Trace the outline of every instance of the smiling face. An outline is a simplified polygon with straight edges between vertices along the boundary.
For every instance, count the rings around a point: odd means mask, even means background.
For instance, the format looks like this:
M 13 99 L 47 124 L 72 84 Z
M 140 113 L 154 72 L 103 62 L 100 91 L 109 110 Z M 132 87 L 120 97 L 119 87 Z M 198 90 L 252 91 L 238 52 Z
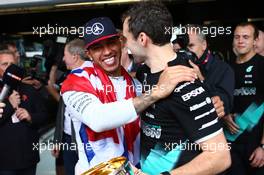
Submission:
M 246 55 L 252 52 L 255 44 L 254 33 L 254 29 L 252 26 L 248 25 L 246 26 L 240 26 L 236 27 L 235 31 L 234 32 L 234 37 L 233 44 L 235 52 L 239 55 Z
M 121 71 L 121 65 L 120 61 L 121 57 L 121 43 L 119 37 L 114 37 L 103 40 L 102 40 L 92 45 L 87 49 L 87 53 L 88 57 L 92 59 L 94 63 L 100 66 L 108 75 L 113 76 L 120 76 L 121 74 L 120 69 Z
M 140 63 L 145 62 L 146 58 L 144 53 L 145 53 L 144 49 L 140 43 L 141 37 L 140 35 L 136 40 L 135 38 L 131 32 L 129 30 L 129 24 L 128 22 L 129 18 L 127 18 L 124 20 L 123 27 L 123 34 L 125 38 L 125 46 L 130 49 L 134 57 L 134 61 L 137 63 Z

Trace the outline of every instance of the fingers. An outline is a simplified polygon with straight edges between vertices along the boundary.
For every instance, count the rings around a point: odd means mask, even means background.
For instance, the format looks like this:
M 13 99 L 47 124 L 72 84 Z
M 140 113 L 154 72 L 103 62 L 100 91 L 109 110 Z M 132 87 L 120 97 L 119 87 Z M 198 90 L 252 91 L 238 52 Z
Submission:
M 228 124 L 229 129 L 232 134 L 235 134 L 239 132 L 239 127 L 232 121 L 231 120 Z
M 253 167 L 262 167 L 264 164 L 264 150 L 262 148 L 258 147 L 258 149 L 257 147 L 251 155 L 249 159 L 251 161 L 250 165 Z
M 177 65 L 179 66 L 166 67 L 165 69 L 160 76 L 156 87 L 158 87 L 158 88 L 154 96 L 155 96 L 155 99 L 161 99 L 166 97 L 171 94 L 176 87 L 180 82 L 193 81 L 197 78 L 197 76 L 192 68 L 186 67 L 187 66 Z
M 258 167 L 260 168 L 264 166 L 264 158 L 262 158 L 262 160 Z
M 194 80 L 197 78 L 197 75 L 194 70 L 185 66 L 173 66 L 175 67 L 170 67 L 166 68 L 166 69 L 161 75 L 161 77 L 163 77 L 173 80 L 177 79 L 176 80 L 183 77 L 189 77 L 185 80 L 189 81 Z M 180 82 L 179 80 L 178 82 Z
M 195 73 L 194 69 L 186 66 L 181 65 L 177 65 L 177 66 L 166 67 L 164 70 L 164 72 L 173 72 L 176 71 L 174 72 L 180 71 L 193 72 L 195 75 Z
M 170 78 L 171 83 L 176 84 L 183 82 L 190 81 L 191 81 L 191 82 L 195 80 L 196 77 L 192 75 L 194 74 L 185 73 L 177 73 L 177 75 L 174 75 L 171 77 Z
M 134 166 L 134 165 L 130 163 L 130 165 L 134 173 L 135 172 L 139 170 L 139 169 Z
M 192 66 L 199 79 L 202 81 L 204 81 L 204 79 L 205 79 L 200 70 L 199 66 L 198 66 L 190 60 L 189 61 L 190 65 Z
M 26 114 L 24 113 L 17 114 L 16 112 L 16 115 L 19 120 L 23 120 L 27 118 Z
M 240 128 L 239 127 L 233 120 L 234 119 L 230 120 L 230 123 L 238 132 Z
M 216 103 L 219 101 L 220 101 L 220 97 L 218 96 L 214 96 L 211 98 L 214 105 Z
M 212 98 L 213 103 L 215 110 L 216 108 L 216 112 L 219 118 L 221 118 L 225 116 L 224 105 L 223 101 L 221 100 L 219 96 L 215 96 L 213 97 Z
M 250 163 L 252 167 L 258 167 L 260 165 L 261 161 L 254 153 L 254 156 L 251 163 Z
M 250 157 L 249 160 L 252 161 L 253 160 L 255 155 L 254 152 L 253 152 Z
M 224 117 L 224 120 L 227 127 L 231 133 L 232 134 L 238 133 L 240 128 L 239 127 L 233 120 L 233 117 L 230 115 L 228 115 Z
M 222 106 L 216 108 L 215 106 L 216 112 L 219 118 L 221 118 L 225 116 L 225 114 L 224 107 Z
M 0 102 L 0 118 L 2 118 L 2 114 L 4 110 L 5 104 L 5 103 Z
M 26 112 L 28 111 L 22 108 L 18 108 L 16 111 L 16 115 L 19 120 L 25 120 L 30 121 L 31 119 L 31 118 L 28 112 Z
M 0 110 L 0 118 L 2 118 L 3 109 L 1 107 Z
M 5 107 L 5 103 L 1 102 L 0 103 L 0 108 L 4 108 Z
M 33 81 L 32 82 L 32 78 L 33 77 L 29 76 L 22 79 L 23 84 L 24 83 L 27 84 L 32 85 Z
M 32 77 L 30 76 L 28 76 L 24 78 L 23 77 L 22 81 L 26 81 L 32 79 Z
M 17 109 L 21 102 L 20 96 L 18 92 L 14 90 L 13 91 L 11 95 L 10 95 L 8 99 L 9 99 L 9 101 L 11 104 L 13 108 Z
M 138 168 L 135 172 L 134 170 L 134 174 L 137 175 L 148 175 L 144 173 L 139 169 Z
M 190 65 L 194 68 L 195 68 L 199 67 L 190 60 L 189 61 Z

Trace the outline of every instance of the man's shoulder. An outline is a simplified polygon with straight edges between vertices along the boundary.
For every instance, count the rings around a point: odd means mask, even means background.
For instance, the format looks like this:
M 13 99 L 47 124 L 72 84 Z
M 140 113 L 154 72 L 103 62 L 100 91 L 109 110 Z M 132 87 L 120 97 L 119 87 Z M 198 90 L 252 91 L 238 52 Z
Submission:
M 263 64 L 264 64 L 264 56 L 257 54 L 253 57 L 258 63 Z
M 189 60 L 193 61 L 194 63 L 196 59 L 196 57 L 192 52 L 185 50 L 181 50 L 177 52 L 176 55 L 175 59 L 169 62 L 168 64 L 169 66 L 182 65 L 189 67 L 190 67 Z
M 90 81 L 89 74 L 85 71 L 82 69 L 78 72 L 73 73 L 75 72 L 69 74 L 62 84 L 61 91 L 61 93 L 63 93 L 67 91 L 78 91 L 89 92 L 94 89 Z
M 179 84 L 175 89 L 172 94 L 172 96 L 174 99 L 176 98 L 181 101 L 185 103 L 187 103 L 190 101 L 195 101 L 196 97 L 203 96 L 210 96 L 207 89 L 206 90 L 206 86 L 202 85 L 204 84 L 198 80 L 190 82 L 184 82 Z
M 213 55 L 212 56 L 213 59 L 212 60 L 211 69 L 216 70 L 222 70 L 229 71 L 233 72 L 233 70 L 230 64 L 229 64 L 223 60 L 220 59 L 220 58 Z

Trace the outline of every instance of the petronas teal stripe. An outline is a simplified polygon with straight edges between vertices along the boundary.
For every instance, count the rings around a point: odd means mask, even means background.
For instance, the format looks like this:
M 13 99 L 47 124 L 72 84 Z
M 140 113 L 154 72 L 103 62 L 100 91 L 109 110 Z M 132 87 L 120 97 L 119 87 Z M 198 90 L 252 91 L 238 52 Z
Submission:
M 152 149 L 150 153 L 144 162 L 142 162 L 141 167 L 143 172 L 148 174 L 151 175 L 156 175 L 164 171 L 170 171 L 177 163 L 181 154 L 183 147 L 184 146 L 180 145 L 173 149 L 169 152 L 167 152 L 158 146 L 156 145 L 154 149 Z
M 238 126 L 240 127 L 240 131 L 236 134 L 232 134 L 227 130 L 225 130 L 225 135 L 227 139 L 231 141 L 235 141 L 239 135 L 240 135 L 246 130 L 251 131 L 256 125 L 259 121 L 263 115 L 264 111 L 264 102 L 259 106 L 258 106 L 254 103 L 251 104 L 245 111 L 241 116 L 237 116 L 235 121 Z

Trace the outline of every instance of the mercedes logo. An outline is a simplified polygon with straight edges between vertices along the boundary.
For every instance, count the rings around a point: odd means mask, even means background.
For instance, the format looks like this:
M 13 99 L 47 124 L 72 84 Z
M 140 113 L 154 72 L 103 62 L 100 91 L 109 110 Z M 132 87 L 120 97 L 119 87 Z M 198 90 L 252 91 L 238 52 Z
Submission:
M 92 26 L 92 33 L 95 35 L 99 35 L 104 32 L 104 26 L 100 23 L 94 23 Z

